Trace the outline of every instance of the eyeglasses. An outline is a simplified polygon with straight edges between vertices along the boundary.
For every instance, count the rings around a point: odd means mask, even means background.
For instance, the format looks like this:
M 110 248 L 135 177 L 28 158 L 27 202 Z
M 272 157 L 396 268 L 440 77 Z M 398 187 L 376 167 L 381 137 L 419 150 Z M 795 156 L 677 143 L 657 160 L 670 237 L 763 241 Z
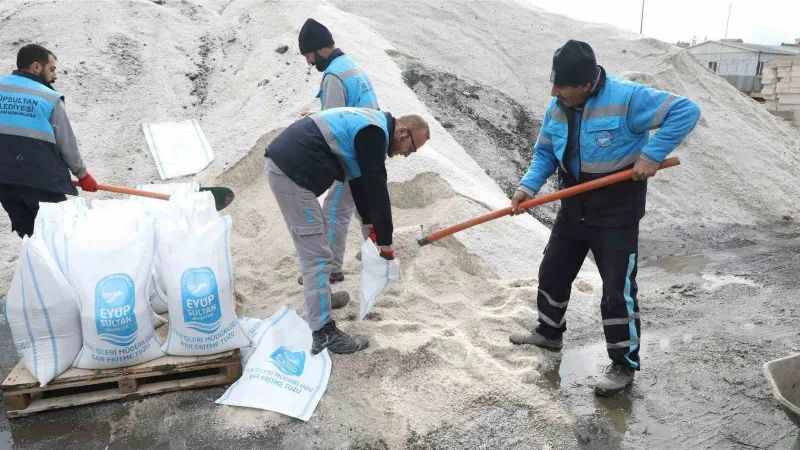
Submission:
M 417 147 L 415 143 L 413 138 L 413 134 L 411 130 L 408 130 L 411 141 L 413 148 L 412 152 L 410 153 L 414 153 L 417 152 Z

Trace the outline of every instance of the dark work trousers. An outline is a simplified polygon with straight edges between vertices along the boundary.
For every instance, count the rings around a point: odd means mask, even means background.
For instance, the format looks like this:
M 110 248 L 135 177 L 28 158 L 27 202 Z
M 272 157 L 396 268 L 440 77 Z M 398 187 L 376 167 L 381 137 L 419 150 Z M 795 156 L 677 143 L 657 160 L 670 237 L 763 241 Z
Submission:
M 570 219 L 560 212 L 553 227 L 539 270 L 538 313 L 537 332 L 551 339 L 559 337 L 566 329 L 565 315 L 570 297 L 571 287 L 589 251 L 592 251 L 603 282 L 603 292 L 601 302 L 601 313 L 609 357 L 614 361 L 639 369 L 639 344 L 641 335 L 636 283 L 638 242 L 638 225 L 617 228 L 593 227 Z
M 55 193 L 27 187 L 7 185 L 0 184 L 0 203 L 8 215 L 11 222 L 12 230 L 16 232 L 21 237 L 26 236 L 32 236 L 34 229 L 34 224 L 39 208 L 39 202 L 54 203 L 62 202 L 66 200 L 66 195 L 62 193 Z

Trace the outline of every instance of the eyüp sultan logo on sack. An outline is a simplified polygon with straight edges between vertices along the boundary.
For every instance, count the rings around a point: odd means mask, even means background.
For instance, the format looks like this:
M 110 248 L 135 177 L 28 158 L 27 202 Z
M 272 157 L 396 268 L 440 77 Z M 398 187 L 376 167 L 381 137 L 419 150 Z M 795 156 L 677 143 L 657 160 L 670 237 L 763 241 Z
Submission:
M 95 319 L 98 335 L 102 340 L 118 346 L 128 346 L 132 344 L 136 337 L 138 327 L 134 311 L 135 297 L 135 289 L 133 279 L 127 274 L 119 273 L 103 277 L 96 285 L 95 294 Z
M 303 374 L 305 362 L 305 352 L 301 351 L 297 352 L 292 352 L 282 345 L 269 356 L 271 360 L 282 373 L 291 376 L 299 376 Z
M 220 326 L 222 318 L 216 279 L 213 271 L 207 267 L 187 269 L 181 277 L 181 292 L 184 320 L 187 327 L 202 333 L 209 334 L 216 332 Z

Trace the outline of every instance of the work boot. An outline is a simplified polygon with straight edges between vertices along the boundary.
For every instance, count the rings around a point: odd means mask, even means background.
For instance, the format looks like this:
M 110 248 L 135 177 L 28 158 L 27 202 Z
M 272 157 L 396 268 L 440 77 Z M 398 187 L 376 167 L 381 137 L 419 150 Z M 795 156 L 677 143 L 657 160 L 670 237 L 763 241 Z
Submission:
M 331 294 L 331 309 L 338 309 L 342 308 L 349 303 L 350 299 L 349 293 L 344 291 L 336 292 Z
M 595 395 L 606 396 L 610 396 L 623 390 L 634 381 L 635 369 L 627 364 L 614 362 L 606 368 L 605 374 L 596 382 L 595 389 Z
M 343 272 L 332 272 L 329 279 L 329 284 L 333 284 L 344 281 L 344 277 Z M 303 277 L 301 274 L 298 278 L 298 283 L 303 286 Z
M 525 344 L 530 345 L 534 345 L 552 351 L 560 351 L 563 347 L 563 335 L 555 339 L 549 339 L 535 331 L 520 331 L 513 333 L 510 337 L 510 342 L 516 345 L 521 345 Z
M 343 332 L 336 327 L 335 323 L 332 319 L 321 329 L 312 333 L 313 340 L 311 354 L 316 355 L 326 348 L 331 352 L 339 354 L 351 354 L 369 347 L 369 342 L 367 338 L 358 336 L 352 336 Z

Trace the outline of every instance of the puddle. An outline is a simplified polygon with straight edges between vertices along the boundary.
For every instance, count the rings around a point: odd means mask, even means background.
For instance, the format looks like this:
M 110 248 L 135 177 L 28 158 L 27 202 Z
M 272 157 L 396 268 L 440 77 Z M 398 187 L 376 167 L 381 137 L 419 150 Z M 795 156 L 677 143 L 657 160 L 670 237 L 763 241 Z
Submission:
M 692 254 L 692 255 L 664 257 L 655 259 L 648 260 L 642 263 L 642 267 L 656 267 L 662 269 L 667 272 L 673 274 L 685 274 L 702 275 L 704 270 L 710 262 L 709 258 L 701 254 Z
M 9 430 L 2 430 L 0 433 L 0 448 L 5 449 L 11 449 L 15 448 L 13 439 L 12 434 Z
M 642 376 L 642 372 L 637 372 L 637 379 L 634 384 L 623 392 L 611 397 L 596 397 L 593 391 L 594 381 L 610 363 L 607 353 L 605 341 L 597 343 L 575 349 L 565 351 L 555 359 L 553 366 L 542 372 L 537 384 L 541 387 L 559 391 L 558 394 L 563 397 L 571 412 L 576 418 L 576 432 L 582 440 L 592 440 L 593 445 L 616 446 L 625 436 L 633 424 L 644 427 L 657 427 L 658 423 L 650 418 L 643 404 L 637 404 L 639 384 L 649 383 L 648 376 Z M 673 343 L 669 338 L 650 334 L 645 336 L 640 353 L 643 360 L 651 353 L 671 351 Z

